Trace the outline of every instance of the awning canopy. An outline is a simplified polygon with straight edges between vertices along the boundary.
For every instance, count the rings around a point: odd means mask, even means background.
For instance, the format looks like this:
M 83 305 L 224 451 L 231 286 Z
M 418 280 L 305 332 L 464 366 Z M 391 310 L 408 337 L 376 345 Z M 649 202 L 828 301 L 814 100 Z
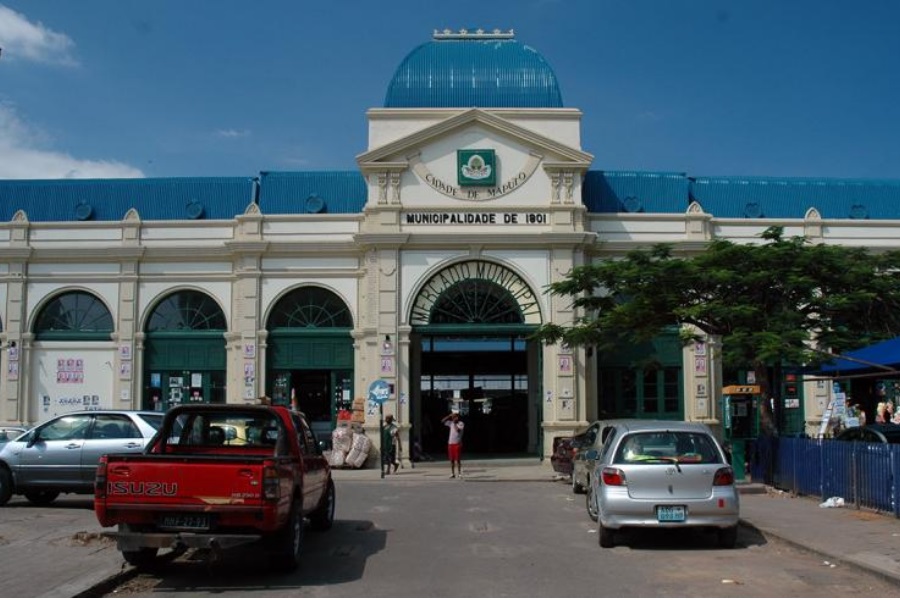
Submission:
M 851 375 L 887 373 L 891 371 L 900 371 L 900 336 L 866 347 L 842 354 L 842 358 L 838 358 L 828 363 L 824 363 L 816 372 L 822 374 L 834 376 L 840 373 Z

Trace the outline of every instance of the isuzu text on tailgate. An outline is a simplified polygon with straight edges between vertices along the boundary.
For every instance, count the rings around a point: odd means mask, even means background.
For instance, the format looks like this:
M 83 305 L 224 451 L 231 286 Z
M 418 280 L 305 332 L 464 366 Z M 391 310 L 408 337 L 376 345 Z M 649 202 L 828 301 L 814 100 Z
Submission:
M 274 567 L 288 571 L 298 565 L 306 518 L 314 529 L 328 530 L 334 521 L 335 489 L 328 464 L 303 414 L 285 408 L 262 405 L 184 405 L 169 410 L 160 429 L 143 454 L 113 454 L 102 457 L 96 475 L 94 508 L 101 526 L 118 526 L 116 541 L 126 561 L 139 568 L 153 568 L 160 548 L 207 548 L 216 550 L 260 540 L 264 543 Z

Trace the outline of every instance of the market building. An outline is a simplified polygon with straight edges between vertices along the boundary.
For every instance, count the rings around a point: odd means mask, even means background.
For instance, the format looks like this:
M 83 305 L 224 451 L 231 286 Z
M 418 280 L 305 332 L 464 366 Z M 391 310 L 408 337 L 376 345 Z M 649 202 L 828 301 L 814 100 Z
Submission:
M 714 237 L 752 243 L 770 225 L 820 243 L 877 248 L 900 248 L 900 181 L 717 177 L 681 173 L 603 171 L 591 153 L 603 140 L 581 140 L 581 110 L 566 106 L 553 69 L 536 50 L 520 42 L 511 31 L 439 31 L 403 59 L 387 87 L 384 106 L 368 110 L 369 147 L 355 150 L 358 171 L 262 172 L 256 177 L 0 181 L 0 423 L 34 423 L 76 408 L 165 408 L 179 402 L 244 402 L 265 394 L 278 403 L 297 403 L 322 434 L 378 380 L 392 389 L 383 409 L 397 416 L 408 449 L 415 440 L 425 452 L 442 453 L 447 438 L 439 419 L 458 408 L 467 422 L 466 452 L 483 456 L 549 456 L 554 435 L 567 434 L 602 414 L 721 422 L 720 391 L 723 383 L 714 343 L 682 347 L 675 334 L 660 336 L 650 348 L 623 348 L 611 356 L 537 343 L 528 337 L 542 322 L 568 323 L 575 316 L 567 300 L 547 294 L 547 286 L 578 265 L 615 258 L 635 248 L 666 241 L 682 252 L 698 252 Z M 800 430 L 817 424 L 830 391 L 825 385 L 795 383 L 787 417 Z M 365 402 L 365 428 L 377 431 L 378 411 Z

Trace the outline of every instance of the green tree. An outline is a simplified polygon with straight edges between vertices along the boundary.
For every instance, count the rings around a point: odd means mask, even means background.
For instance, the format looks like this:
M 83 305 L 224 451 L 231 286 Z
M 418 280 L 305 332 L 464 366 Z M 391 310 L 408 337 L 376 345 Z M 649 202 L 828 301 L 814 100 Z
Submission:
M 563 279 L 550 285 L 552 295 L 571 297 L 578 318 L 571 324 L 546 323 L 535 335 L 545 343 L 563 342 L 571 346 L 588 346 L 607 353 L 622 344 L 643 342 L 674 326 L 681 326 L 685 343 L 701 332 L 721 342 L 723 364 L 729 368 L 752 368 L 767 395 L 770 390 L 780 413 L 778 386 L 769 386 L 769 381 L 780 382 L 783 365 L 814 367 L 832 358 L 832 353 L 858 348 L 900 334 L 900 252 L 872 253 L 865 249 L 813 244 L 802 237 L 783 238 L 783 228 L 771 227 L 761 235 L 762 243 L 740 244 L 725 240 L 713 240 L 703 251 L 691 256 L 676 256 L 671 245 L 662 244 L 631 252 L 621 258 L 600 261 L 574 269 Z M 781 423 L 781 414 L 775 414 L 774 422 Z

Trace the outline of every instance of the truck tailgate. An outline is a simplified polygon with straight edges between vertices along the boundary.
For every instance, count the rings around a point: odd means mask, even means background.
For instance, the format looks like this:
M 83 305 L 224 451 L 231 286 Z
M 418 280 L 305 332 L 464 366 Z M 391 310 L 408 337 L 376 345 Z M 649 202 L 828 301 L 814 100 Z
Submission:
M 111 455 L 107 457 L 105 495 L 105 503 L 108 508 L 124 509 L 130 507 L 145 509 L 155 507 L 162 510 L 176 507 L 180 510 L 217 510 L 213 507 L 255 508 L 262 504 L 264 457 L 248 455 Z

